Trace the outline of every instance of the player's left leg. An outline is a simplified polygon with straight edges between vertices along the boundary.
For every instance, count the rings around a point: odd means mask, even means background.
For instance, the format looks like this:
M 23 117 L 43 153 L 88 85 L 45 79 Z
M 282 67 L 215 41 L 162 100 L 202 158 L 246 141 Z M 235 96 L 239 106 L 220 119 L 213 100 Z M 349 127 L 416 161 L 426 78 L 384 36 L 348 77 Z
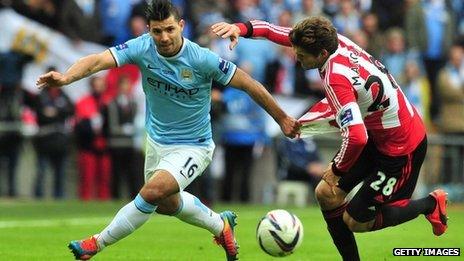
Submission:
M 174 216 L 184 222 L 196 226 L 206 229 L 216 236 L 219 236 L 223 229 L 224 225 L 220 215 L 209 208 L 205 205 L 195 196 L 185 191 L 181 191 L 165 199 L 159 203 L 156 212 L 159 214 Z
M 157 213 L 175 216 L 182 221 L 208 230 L 213 234 L 216 242 L 224 248 L 228 260 L 235 260 L 238 253 L 238 246 L 235 239 L 234 232 L 234 228 L 236 225 L 236 215 L 231 211 L 225 211 L 219 214 L 215 212 L 202 203 L 197 197 L 183 190 L 193 181 L 193 180 L 203 173 L 211 161 L 214 148 L 214 143 L 207 147 L 189 146 L 176 146 L 171 149 L 176 153 L 169 153 L 162 159 L 157 168 L 168 170 L 176 180 L 178 188 L 180 192 L 169 197 L 158 203 Z
M 235 239 L 234 232 L 234 228 L 236 225 L 236 214 L 231 211 L 225 211 L 219 214 L 215 212 L 202 203 L 197 197 L 185 191 L 182 191 L 171 196 L 158 204 L 157 213 L 161 214 L 174 216 L 180 220 L 189 224 L 206 229 L 213 234 L 216 243 L 223 246 L 228 260 L 236 260 L 238 246 Z
M 446 199 L 446 195 L 443 191 L 431 193 L 428 197 L 416 200 L 409 200 L 414 190 L 423 161 L 426 153 L 427 142 L 425 138 L 414 152 L 404 157 L 397 157 L 396 159 L 381 156 L 379 161 L 381 166 L 379 171 L 375 176 L 369 177 L 354 198 L 353 198 L 344 214 L 344 221 L 353 232 L 362 232 L 378 230 L 386 227 L 395 226 L 416 218 L 419 214 L 423 214 L 429 217 L 433 212 L 442 211 L 446 217 L 446 211 L 444 207 Z M 443 225 L 438 224 L 434 225 L 434 234 L 442 234 L 446 229 L 446 218 Z
M 323 180 L 320 181 L 315 190 L 316 199 L 318 200 L 324 219 L 327 224 L 327 228 L 343 260 L 348 260 L 352 261 L 356 260 L 360 260 L 357 244 L 353 233 L 345 223 L 343 219 L 343 215 L 346 209 L 348 204 L 345 200 L 345 196 L 358 184 L 375 171 L 375 160 L 374 156 L 375 145 L 372 140 L 369 140 L 362 152 L 349 172 L 341 177 L 335 190 L 335 196 L 331 187 Z
M 334 189 L 337 194 L 334 195 L 331 187 L 323 180 L 321 180 L 315 190 L 316 199 L 319 203 L 324 219 L 327 224 L 327 229 L 331 236 L 334 244 L 336 247 L 343 260 L 351 260 L 355 261 L 360 259 L 356 242 L 354 235 L 343 221 L 343 214 L 346 208 L 347 204 L 345 200 L 346 192 L 336 186 Z

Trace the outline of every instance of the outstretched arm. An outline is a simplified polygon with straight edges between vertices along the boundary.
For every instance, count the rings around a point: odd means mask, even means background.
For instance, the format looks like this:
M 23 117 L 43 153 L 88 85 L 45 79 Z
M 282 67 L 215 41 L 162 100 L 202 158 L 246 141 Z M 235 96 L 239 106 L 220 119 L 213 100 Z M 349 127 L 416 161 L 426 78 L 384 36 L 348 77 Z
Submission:
M 81 58 L 75 63 L 63 74 L 59 73 L 60 72 L 51 71 L 42 75 L 37 79 L 36 84 L 39 89 L 50 87 L 60 87 L 71 83 L 93 74 L 99 71 L 111 68 L 116 67 L 116 62 L 108 49 L 102 53 L 89 55 Z
M 253 20 L 243 23 L 239 23 L 231 24 L 224 22 L 220 22 L 212 25 L 212 29 L 215 34 L 223 38 L 230 38 L 231 42 L 229 48 L 232 49 L 238 44 L 238 38 L 239 36 L 247 38 L 265 38 L 271 41 L 280 45 L 287 46 L 291 47 L 292 45 L 290 41 L 289 34 L 292 28 L 279 26 L 263 21 L 257 20 Z
M 283 133 L 288 137 L 293 138 L 300 133 L 299 128 L 300 128 L 300 124 L 297 120 L 292 117 L 288 116 L 279 106 L 272 96 L 265 88 L 265 87 L 242 70 L 237 68 L 236 72 L 231 80 L 230 85 L 236 88 L 246 91 L 253 99 L 256 102 L 270 114 L 279 125 Z

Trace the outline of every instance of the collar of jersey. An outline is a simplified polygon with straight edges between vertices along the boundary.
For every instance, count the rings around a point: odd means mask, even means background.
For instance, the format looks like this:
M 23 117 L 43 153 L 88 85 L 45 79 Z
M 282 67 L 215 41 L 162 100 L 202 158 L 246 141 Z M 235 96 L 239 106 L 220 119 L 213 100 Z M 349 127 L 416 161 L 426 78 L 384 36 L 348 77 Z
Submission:
M 322 73 L 325 71 L 328 66 L 328 65 L 330 61 L 331 60 L 340 53 L 339 52 L 339 51 L 341 47 L 340 46 L 339 44 L 338 47 L 336 51 L 332 54 L 329 57 L 319 71 Z
M 173 56 L 167 57 L 164 56 L 158 53 L 158 51 L 156 49 L 156 45 L 153 46 L 155 46 L 155 48 L 157 56 L 163 59 L 168 60 L 174 60 L 178 58 L 183 52 L 186 46 L 187 39 L 184 36 L 183 39 L 183 43 L 181 48 L 177 54 Z M 154 45 L 154 41 L 153 43 Z M 152 40 L 153 42 L 153 39 Z

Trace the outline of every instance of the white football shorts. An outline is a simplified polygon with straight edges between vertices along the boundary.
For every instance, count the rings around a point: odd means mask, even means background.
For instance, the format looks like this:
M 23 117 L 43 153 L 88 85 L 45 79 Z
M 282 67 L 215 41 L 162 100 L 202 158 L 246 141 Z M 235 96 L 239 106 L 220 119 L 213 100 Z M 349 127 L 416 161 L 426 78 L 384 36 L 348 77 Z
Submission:
M 156 170 L 166 170 L 175 178 L 179 186 L 179 190 L 182 191 L 197 177 L 201 175 L 211 162 L 215 146 L 213 142 L 208 146 L 178 145 L 166 145 L 157 143 L 148 137 L 147 138 L 146 151 L 144 172 L 145 182 L 149 180 Z

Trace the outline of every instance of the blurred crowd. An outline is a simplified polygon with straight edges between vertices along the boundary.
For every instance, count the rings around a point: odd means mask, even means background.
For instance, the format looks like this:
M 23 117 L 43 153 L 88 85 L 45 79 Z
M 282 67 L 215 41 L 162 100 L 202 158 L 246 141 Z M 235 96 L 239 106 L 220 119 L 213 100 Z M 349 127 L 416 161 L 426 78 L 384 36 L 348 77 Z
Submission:
M 439 133 L 464 138 L 464 2 L 460 0 L 213 0 L 172 0 L 179 7 L 186 22 L 184 36 L 197 42 L 236 64 L 266 86 L 272 94 L 307 99 L 313 103 L 323 97 L 322 85 L 318 72 L 314 70 L 305 71 L 299 66 L 291 49 L 262 40 L 241 39 L 239 44 L 232 52 L 228 48 L 229 42 L 215 37 L 209 28 L 212 24 L 220 21 L 237 22 L 258 19 L 289 27 L 308 16 L 321 15 L 330 19 L 340 33 L 347 36 L 382 62 L 398 82 L 405 94 L 423 116 L 429 133 Z M 53 195 L 56 199 L 65 197 L 63 181 L 66 177 L 66 166 L 70 146 L 76 147 L 79 176 L 78 197 L 84 200 L 97 199 L 104 200 L 121 197 L 121 187 L 123 183 L 132 198 L 140 188 L 143 166 L 143 122 L 144 98 L 133 91 L 140 88 L 140 75 L 137 68 L 129 65 L 111 70 L 105 75 L 101 75 L 91 78 L 88 95 L 72 102 L 60 89 L 48 89 L 37 94 L 30 93 L 21 87 L 23 68 L 32 59 L 26 55 L 12 51 L 0 54 L 0 190 L 0 196 L 7 195 L 13 198 L 16 194 L 16 169 L 24 132 L 21 127 L 25 122 L 37 127 L 31 136 L 37 156 L 37 163 L 33 194 L 38 198 L 43 197 L 44 174 L 47 166 L 51 166 L 54 174 Z M 212 114 L 215 142 L 223 149 L 224 171 L 219 198 L 224 201 L 234 200 L 233 193 L 238 190 L 237 200 L 247 203 L 250 199 L 250 173 L 255 160 L 269 147 L 276 151 L 277 177 L 282 180 L 299 180 L 313 184 L 317 183 L 323 169 L 316 144 L 311 140 L 293 140 L 271 137 L 266 133 L 264 113 L 247 95 L 233 88 L 214 85 Z M 12 8 L 18 13 L 64 34 L 77 46 L 82 41 L 90 41 L 106 46 L 114 46 L 146 32 L 146 22 L 144 16 L 145 0 L 0 0 L 0 8 Z M 459 147 L 459 171 L 463 177 L 464 148 Z M 200 178 L 200 182 L 208 184 L 208 173 Z M 205 195 L 207 201 L 211 200 L 212 195 Z

